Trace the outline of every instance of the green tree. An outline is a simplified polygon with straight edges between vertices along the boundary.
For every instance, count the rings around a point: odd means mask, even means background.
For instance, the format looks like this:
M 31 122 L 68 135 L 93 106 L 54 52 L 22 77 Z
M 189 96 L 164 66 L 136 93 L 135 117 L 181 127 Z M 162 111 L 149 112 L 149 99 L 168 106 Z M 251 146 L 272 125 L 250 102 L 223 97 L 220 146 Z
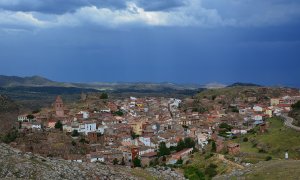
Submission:
M 136 134 L 132 131 L 131 133 L 131 137 L 134 139 L 138 138 L 140 136 Z
M 63 126 L 63 125 L 60 120 L 56 122 L 55 125 L 55 129 L 59 129 L 62 130 Z
M 176 164 L 183 164 L 183 161 L 181 157 L 179 158 L 181 159 L 177 160 Z
M 205 176 L 198 168 L 191 166 L 189 166 L 184 169 L 184 174 L 185 178 L 189 179 L 190 180 L 205 180 Z
M 120 164 L 121 165 L 126 165 L 124 157 L 123 156 Z
M 216 172 L 217 165 L 213 164 L 210 164 L 209 166 L 205 168 L 205 174 L 209 176 L 211 178 L 217 175 L 217 170 Z
M 135 167 L 141 167 L 141 161 L 137 156 L 133 161 L 134 168 Z
M 117 111 L 113 113 L 113 114 L 117 116 L 123 116 L 125 114 L 120 110 Z
M 191 138 L 189 137 L 184 139 L 185 148 L 194 148 L 195 146 L 195 141 Z
M 158 154 L 160 156 L 170 155 L 170 149 L 166 147 L 166 143 L 165 142 L 161 142 L 159 145 Z
M 72 134 L 70 135 L 73 137 L 78 137 L 79 135 L 78 130 L 73 130 Z
M 100 95 L 100 99 L 108 99 L 108 94 L 107 93 L 103 93 Z
M 113 160 L 113 165 L 117 165 L 119 161 L 117 160 L 119 159 L 115 158 Z
M 27 118 L 30 120 L 32 120 L 36 117 L 34 115 L 30 114 L 28 116 L 27 114 Z
M 185 144 L 183 140 L 181 138 L 177 144 L 176 149 L 177 153 L 178 152 L 184 149 L 185 148 Z
M 226 123 L 221 123 L 219 126 L 219 128 L 224 129 L 228 130 L 226 131 L 231 131 L 232 127 L 233 126 L 231 126 Z
M 12 129 L 11 129 L 8 133 L 3 136 L 5 137 L 2 137 L 2 141 L 5 143 L 7 143 L 7 144 L 12 142 L 15 141 L 19 134 L 18 131 L 14 128 Z
M 32 111 L 32 114 L 35 114 L 40 112 L 42 110 L 40 109 L 36 109 Z
M 217 149 L 215 141 L 212 141 L 211 151 L 214 152 L 216 152 L 216 148 Z

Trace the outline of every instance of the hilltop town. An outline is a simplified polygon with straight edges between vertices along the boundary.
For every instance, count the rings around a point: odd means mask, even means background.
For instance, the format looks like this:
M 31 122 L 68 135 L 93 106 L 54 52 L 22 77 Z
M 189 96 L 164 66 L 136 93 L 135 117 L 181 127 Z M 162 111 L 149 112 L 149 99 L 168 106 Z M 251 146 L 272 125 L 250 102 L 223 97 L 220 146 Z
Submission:
M 227 173 L 237 169 L 242 169 L 252 163 L 244 161 L 246 156 L 243 147 L 253 133 L 264 136 L 272 125 L 274 118 L 285 120 L 287 128 L 297 131 L 297 126 L 285 119 L 292 108 L 300 99 L 299 90 L 287 88 L 245 87 L 230 87 L 220 89 L 203 91 L 195 96 L 182 99 L 161 97 L 135 97 L 131 96 L 122 98 L 111 97 L 106 93 L 82 93 L 79 101 L 71 103 L 64 103 L 64 96 L 57 96 L 49 106 L 24 114 L 19 114 L 16 120 L 18 126 L 10 135 L 6 140 L 11 146 L 25 152 L 30 152 L 46 157 L 64 159 L 71 162 L 86 163 L 100 163 L 110 165 L 120 165 L 130 167 L 151 167 L 160 166 L 179 167 L 178 173 L 181 173 L 180 167 L 184 165 L 193 164 L 198 154 L 202 154 L 208 159 L 216 154 L 216 158 L 232 166 L 232 170 L 227 169 L 222 173 Z M 287 150 L 282 150 L 281 159 L 288 158 Z M 216 169 L 212 163 L 207 168 Z M 211 174 L 207 173 L 212 177 L 219 173 Z M 266 150 L 257 146 L 261 151 Z

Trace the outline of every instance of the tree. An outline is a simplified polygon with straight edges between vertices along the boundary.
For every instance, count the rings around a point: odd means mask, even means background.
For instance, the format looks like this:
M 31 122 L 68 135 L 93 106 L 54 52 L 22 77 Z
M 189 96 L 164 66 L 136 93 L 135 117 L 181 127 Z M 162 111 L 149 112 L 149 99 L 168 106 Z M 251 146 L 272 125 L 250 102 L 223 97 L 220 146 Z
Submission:
M 194 148 L 195 146 L 195 141 L 191 138 L 189 137 L 184 139 L 185 148 Z
M 28 116 L 27 114 L 27 118 L 30 120 L 32 120 L 36 117 L 34 115 L 30 114 Z
M 226 131 L 231 131 L 232 127 L 233 126 L 231 126 L 226 123 L 221 123 L 219 127 L 219 128 L 224 129 L 228 130 Z
M 40 109 L 36 109 L 32 111 L 32 114 L 35 114 L 40 112 L 42 110 Z
M 78 130 L 73 130 L 72 134 L 70 135 L 73 137 L 78 137 L 79 135 Z
M 194 180 L 205 180 L 205 177 L 203 173 L 197 168 L 192 166 L 189 166 L 185 168 L 184 171 L 184 175 L 187 179 Z
M 185 148 L 185 144 L 183 140 L 181 138 L 177 144 L 176 151 L 178 152 L 184 149 Z
M 212 141 L 212 145 L 211 150 L 212 152 L 216 152 L 216 148 L 217 149 L 215 141 Z
M 15 141 L 19 134 L 17 130 L 15 128 L 11 129 L 7 134 L 6 133 L 2 139 L 3 142 L 8 144 L 9 143 L 13 142 L 14 141 Z
M 113 165 L 119 164 L 117 163 L 119 162 L 117 158 L 114 158 L 113 161 Z
M 133 161 L 134 168 L 135 167 L 141 167 L 141 161 L 137 156 Z
M 55 129 L 59 129 L 62 130 L 63 125 L 60 120 L 56 122 L 55 125 Z
M 100 99 L 108 99 L 108 94 L 107 93 L 103 93 L 100 95 Z
M 139 137 L 139 135 L 135 134 L 136 133 L 132 131 L 131 134 L 132 139 L 135 139 Z
M 179 158 L 181 159 L 177 160 L 176 164 L 183 164 L 183 161 L 181 157 Z
M 121 165 L 126 165 L 124 157 L 123 156 L 120 164 Z
M 213 164 L 210 164 L 209 166 L 205 168 L 205 174 L 209 176 L 211 178 L 217 175 L 217 170 L 216 172 L 217 165 Z
M 170 149 L 166 147 L 166 146 L 165 142 L 161 142 L 159 145 L 158 154 L 160 156 L 170 155 Z
M 117 111 L 113 113 L 113 114 L 117 116 L 123 116 L 125 114 L 120 110 Z

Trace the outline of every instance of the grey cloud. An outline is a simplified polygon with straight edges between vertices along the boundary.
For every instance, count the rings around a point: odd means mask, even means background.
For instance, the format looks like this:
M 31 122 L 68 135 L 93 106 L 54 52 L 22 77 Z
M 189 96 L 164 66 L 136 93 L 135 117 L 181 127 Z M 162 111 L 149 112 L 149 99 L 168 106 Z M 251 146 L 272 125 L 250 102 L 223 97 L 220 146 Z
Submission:
M 4 10 L 15 11 L 20 11 L 27 12 L 34 11 L 42 13 L 55 14 L 61 14 L 69 12 L 73 12 L 79 8 L 87 6 L 91 6 L 104 7 L 114 9 L 122 8 L 126 7 L 126 1 L 122 0 L 25 0 L 2 0 L 4 1 L 0 1 L 0 9 Z
M 185 1 L 183 0 L 150 0 L 152 1 L 146 0 L 138 0 L 137 3 L 139 6 L 148 11 L 157 11 L 166 10 L 174 8 L 183 6 L 185 5 Z

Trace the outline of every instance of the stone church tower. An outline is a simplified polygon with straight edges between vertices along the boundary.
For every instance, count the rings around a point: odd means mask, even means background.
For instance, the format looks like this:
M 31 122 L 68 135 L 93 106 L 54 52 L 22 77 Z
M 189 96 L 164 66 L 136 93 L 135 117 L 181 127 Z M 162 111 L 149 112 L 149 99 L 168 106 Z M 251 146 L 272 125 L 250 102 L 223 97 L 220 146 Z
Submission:
M 58 117 L 64 117 L 64 107 L 63 102 L 60 96 L 57 96 L 55 103 L 55 109 L 57 118 Z

